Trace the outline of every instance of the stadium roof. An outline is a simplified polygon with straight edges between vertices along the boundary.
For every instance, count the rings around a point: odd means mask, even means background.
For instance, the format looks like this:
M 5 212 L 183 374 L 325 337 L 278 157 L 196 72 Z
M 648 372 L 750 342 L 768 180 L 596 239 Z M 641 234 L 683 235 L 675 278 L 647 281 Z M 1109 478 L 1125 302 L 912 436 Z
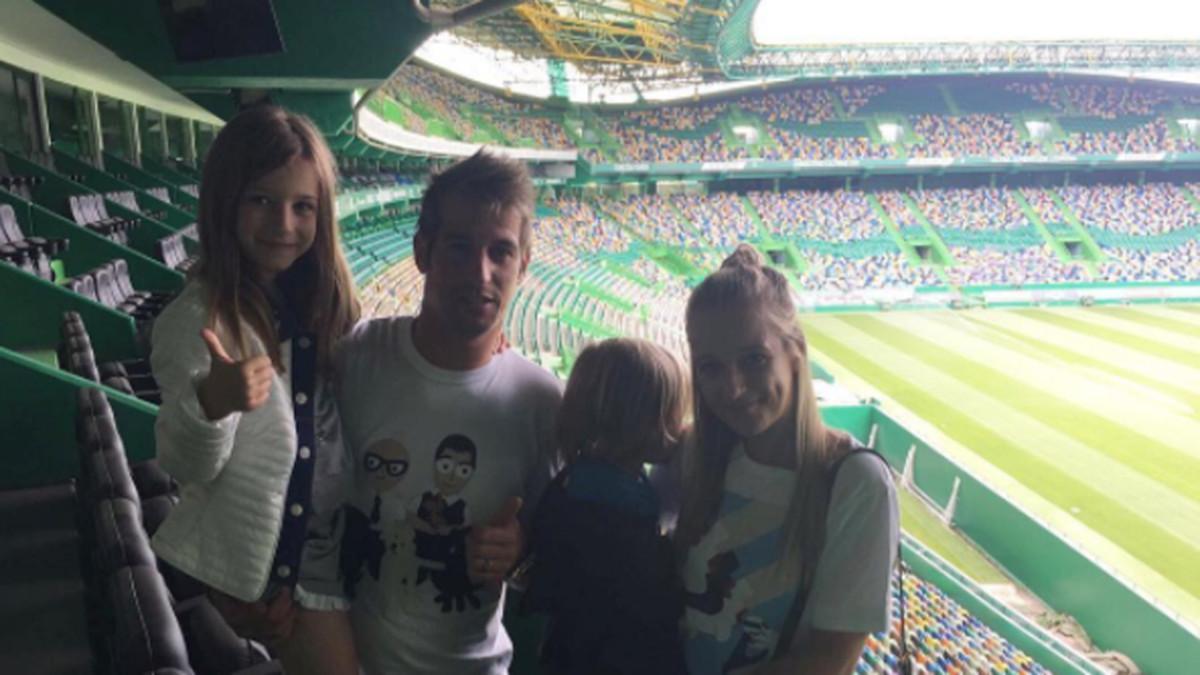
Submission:
M 1194 38 L 1200 6 L 1175 0 L 1149 0 L 1137 3 L 1137 11 L 1099 11 L 1095 0 L 1022 0 L 984 5 L 956 0 L 914 0 L 901 4 L 889 2 L 814 3 L 791 0 L 526 0 L 510 9 L 454 29 L 456 38 L 511 55 L 514 60 L 541 60 L 570 66 L 569 76 L 591 82 L 638 81 L 649 86 L 770 77 L 830 77 L 932 73 L 1021 72 L 1127 68 L 1200 68 L 1200 41 Z M 462 8 L 474 0 L 442 0 L 437 7 Z

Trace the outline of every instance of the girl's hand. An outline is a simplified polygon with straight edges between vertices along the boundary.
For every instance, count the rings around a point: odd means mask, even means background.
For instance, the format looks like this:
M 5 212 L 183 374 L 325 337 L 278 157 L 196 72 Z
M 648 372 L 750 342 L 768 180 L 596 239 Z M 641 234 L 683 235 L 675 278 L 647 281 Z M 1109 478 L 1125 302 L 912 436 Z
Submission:
M 210 601 L 230 626 L 238 635 L 258 641 L 269 646 L 276 646 L 291 635 L 297 612 L 297 605 L 293 602 L 290 589 L 285 588 L 268 602 L 244 602 L 214 590 L 210 590 L 209 595 Z
M 246 412 L 256 409 L 265 403 L 269 397 L 274 371 L 269 357 L 262 355 L 242 361 L 235 361 L 227 354 L 215 333 L 209 329 L 203 329 L 201 335 L 208 348 L 211 358 L 210 373 L 197 385 L 197 395 L 202 408 L 210 420 L 219 420 L 236 411 Z

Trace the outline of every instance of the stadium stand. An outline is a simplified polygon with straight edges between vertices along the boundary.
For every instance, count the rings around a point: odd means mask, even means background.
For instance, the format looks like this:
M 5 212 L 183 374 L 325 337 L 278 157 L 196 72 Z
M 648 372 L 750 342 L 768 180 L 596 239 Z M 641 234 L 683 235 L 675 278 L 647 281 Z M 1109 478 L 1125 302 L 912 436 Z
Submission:
M 959 115 L 942 106 L 929 104 L 919 93 L 889 92 L 883 84 L 807 86 L 731 94 L 719 100 L 608 112 L 588 116 L 594 135 L 615 138 L 620 155 L 608 159 L 598 146 L 586 144 L 581 148 L 587 161 L 656 162 L 734 161 L 743 159 L 840 161 L 863 159 L 958 157 L 1039 157 L 1057 154 L 1113 155 L 1125 153 L 1192 152 L 1198 150 L 1196 139 L 1171 128 L 1171 103 L 1187 103 L 1187 98 L 1156 88 L 1018 80 L 1005 84 L 1001 93 L 979 93 L 978 86 L 965 82 L 950 84 L 946 90 L 963 99 Z M 409 103 L 391 106 L 400 125 L 418 132 L 486 142 L 565 149 L 573 145 L 564 131 L 562 112 L 530 103 L 511 101 L 423 65 L 402 67 L 390 85 L 393 97 Z M 907 133 L 893 142 L 872 135 L 882 120 L 898 125 Z M 767 138 L 747 143 L 737 140 L 734 125 L 764 130 Z M 1036 139 L 1024 125 L 1029 116 L 1052 126 L 1051 136 Z
M 1078 84 L 1068 78 L 953 78 L 910 86 L 899 80 L 769 84 L 679 103 L 581 107 L 516 98 L 414 62 L 400 68 L 376 105 L 390 121 L 416 133 L 501 146 L 581 149 L 576 181 L 540 179 L 533 262 L 505 320 L 505 334 L 513 347 L 564 377 L 579 350 L 594 340 L 622 334 L 645 337 L 687 357 L 682 315 L 691 285 L 739 243 L 750 242 L 772 256 L 791 281 L 797 302 L 897 290 L 896 297 L 965 289 L 1175 283 L 1200 281 L 1200 184 L 1168 172 L 1055 175 L 1044 181 L 1012 181 L 998 169 L 988 185 L 917 170 L 891 181 L 861 174 L 821 176 L 810 185 L 788 171 L 738 182 L 725 175 L 674 175 L 658 185 L 634 171 L 609 183 L 586 185 L 588 164 L 733 162 L 749 159 L 820 161 L 974 159 L 1195 152 L 1197 139 L 1178 123 L 1200 100 L 1153 84 Z M 28 370 L 76 389 L 74 480 L 0 491 L 1 559 L 15 562 L 5 583 L 8 618 L 51 603 L 54 640 L 46 640 L 47 624 L 5 621 L 0 651 L 98 673 L 279 673 L 266 650 L 235 635 L 193 582 L 154 558 L 147 540 L 175 503 L 178 486 L 150 460 L 132 461 L 123 434 L 130 426 L 109 401 L 120 400 L 150 420 L 160 397 L 145 360 L 145 337 L 155 315 L 181 286 L 197 252 L 195 224 L 198 170 L 189 159 L 149 153 L 131 162 L 56 162 L 0 148 L 0 260 L 22 271 L 0 270 L 17 290 L 0 292 L 3 348 L 53 367 Z M 442 161 L 411 157 L 387 167 L 386 151 L 329 131 L 340 152 L 339 236 L 368 317 L 417 312 L 423 281 L 411 254 L 422 168 Z M 892 605 L 894 619 L 903 598 L 914 661 L 921 673 L 1042 673 L 1048 671 L 910 569 Z M 896 622 L 887 634 L 872 636 L 856 673 L 892 673 L 899 667 Z M 85 150 L 57 139 L 53 151 L 71 158 Z M 48 583 L 58 592 L 53 604 L 37 593 Z

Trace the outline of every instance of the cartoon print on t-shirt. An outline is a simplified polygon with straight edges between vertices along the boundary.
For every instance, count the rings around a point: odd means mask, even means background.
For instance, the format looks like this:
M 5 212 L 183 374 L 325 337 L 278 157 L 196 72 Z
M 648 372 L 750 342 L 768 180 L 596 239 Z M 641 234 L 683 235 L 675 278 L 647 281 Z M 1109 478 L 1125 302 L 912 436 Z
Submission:
M 707 565 L 708 570 L 705 579 L 705 590 L 699 593 L 691 592 L 686 593 L 686 606 L 705 614 L 716 615 L 724 609 L 726 600 L 730 599 L 735 583 L 733 575 L 739 567 L 739 563 L 736 553 L 732 551 L 726 551 L 709 558 Z
M 733 673 L 738 669 L 764 662 L 770 655 L 778 637 L 776 633 L 763 618 L 748 613 L 744 611 L 738 614 L 738 624 L 742 631 L 737 643 L 727 661 L 723 664 L 722 673 L 726 674 Z
M 398 518 L 384 512 L 384 495 L 400 485 L 409 468 L 409 452 L 399 440 L 383 439 L 373 444 L 364 455 L 361 468 L 374 495 L 369 516 L 353 506 L 345 506 L 346 520 L 345 544 L 341 552 L 341 564 L 346 592 L 350 597 L 354 597 L 354 588 L 362 577 L 364 565 L 368 574 L 377 581 L 381 578 L 381 566 L 385 555 L 390 553 L 389 558 L 411 558 L 406 551 L 397 550 L 399 541 L 408 542 L 408 537 L 402 533 L 412 528 L 406 523 L 407 515 Z
M 472 583 L 468 575 L 466 556 L 466 536 L 470 529 L 466 502 L 458 496 L 470 481 L 475 471 L 477 455 L 476 445 L 470 438 L 460 434 L 452 434 L 441 441 L 435 452 L 434 473 L 434 490 L 422 494 L 415 507 L 414 542 L 418 563 L 416 584 L 420 585 L 429 579 L 438 593 L 433 600 L 441 605 L 442 612 L 465 611 L 468 604 L 477 610 L 481 603 L 475 592 L 481 587 Z

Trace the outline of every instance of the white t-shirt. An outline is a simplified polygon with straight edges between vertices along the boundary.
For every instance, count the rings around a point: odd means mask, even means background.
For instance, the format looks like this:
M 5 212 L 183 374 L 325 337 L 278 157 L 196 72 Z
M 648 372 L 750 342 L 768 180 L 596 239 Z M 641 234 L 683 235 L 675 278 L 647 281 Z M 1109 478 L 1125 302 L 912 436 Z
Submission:
M 553 424 L 562 394 L 557 378 L 509 349 L 473 371 L 447 371 L 433 366 L 418 353 L 411 340 L 412 318 L 392 317 L 361 323 L 342 345 L 339 399 L 345 438 L 355 461 L 355 487 L 347 519 L 349 557 L 356 558 L 352 566 L 352 619 L 363 668 L 369 674 L 420 673 L 496 675 L 507 672 L 513 647 L 502 626 L 503 589 L 474 586 L 467 577 L 464 540 L 472 523 L 486 523 L 510 496 L 521 496 L 530 510 L 551 478 Z
M 752 460 L 739 447 L 728 465 L 718 520 L 701 540 L 688 551 L 684 566 L 685 608 L 685 650 L 690 674 L 747 673 L 773 657 L 782 626 L 796 599 L 799 564 L 781 562 L 784 521 L 796 479 L 792 470 L 768 466 Z M 810 628 L 835 631 L 868 633 L 886 630 L 889 617 L 890 583 L 898 541 L 899 517 L 896 496 L 889 471 L 878 458 L 866 452 L 847 458 L 836 475 L 826 522 L 826 539 L 798 630 Z

